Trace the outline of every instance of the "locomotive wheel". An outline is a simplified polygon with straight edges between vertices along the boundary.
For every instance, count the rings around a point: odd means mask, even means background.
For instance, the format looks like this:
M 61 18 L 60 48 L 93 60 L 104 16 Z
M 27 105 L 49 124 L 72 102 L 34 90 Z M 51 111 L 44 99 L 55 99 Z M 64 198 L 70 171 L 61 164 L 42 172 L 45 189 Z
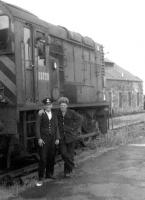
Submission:
M 83 117 L 82 124 L 82 132 L 87 133 L 94 132 L 96 129 L 96 120 L 91 118 L 89 114 L 87 113 L 83 113 L 82 116 Z
M 13 178 L 9 175 L 4 176 L 1 180 L 0 183 L 1 184 L 6 186 L 10 186 L 13 185 L 14 181 L 13 183 Z
M 14 179 L 13 183 L 17 185 L 23 185 L 24 184 L 23 180 L 19 177 L 18 177 Z

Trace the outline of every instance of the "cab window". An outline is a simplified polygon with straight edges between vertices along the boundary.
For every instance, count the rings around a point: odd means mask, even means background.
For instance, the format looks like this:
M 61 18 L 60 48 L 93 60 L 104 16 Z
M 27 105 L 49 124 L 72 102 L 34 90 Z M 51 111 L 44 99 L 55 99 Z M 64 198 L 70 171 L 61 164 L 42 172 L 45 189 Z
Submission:
M 9 35 L 9 28 L 10 26 L 9 17 L 5 15 L 1 16 L 0 17 L 0 50 L 4 50 L 8 49 Z
M 45 43 L 45 35 L 44 34 L 40 32 L 36 32 L 36 37 L 37 49 L 38 55 L 37 53 L 38 59 L 38 65 L 41 66 L 45 66 L 46 64 L 46 58 Z
M 31 31 L 28 27 L 24 27 L 24 50 L 25 62 L 25 66 L 26 68 L 30 66 L 32 61 L 32 44 Z

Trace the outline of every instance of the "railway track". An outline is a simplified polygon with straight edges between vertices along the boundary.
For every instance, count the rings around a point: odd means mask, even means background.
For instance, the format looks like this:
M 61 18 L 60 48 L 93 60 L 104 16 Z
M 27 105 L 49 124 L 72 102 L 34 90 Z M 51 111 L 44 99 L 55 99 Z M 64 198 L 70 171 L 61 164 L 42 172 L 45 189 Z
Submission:
M 36 176 L 37 168 L 38 170 L 38 163 L 33 163 L 26 166 L 18 169 L 8 170 L 4 170 L 0 171 L 0 184 L 11 185 L 15 183 L 22 184 L 24 183 L 26 179 L 31 179 L 31 178 Z M 111 129 L 116 131 L 117 129 L 119 130 L 120 128 L 129 127 L 133 125 L 141 123 L 145 123 L 145 121 L 141 119 L 141 120 L 138 119 L 137 121 L 133 120 L 131 124 L 131 122 L 130 120 L 125 122 L 124 124 L 125 118 L 125 116 L 123 121 L 122 119 L 120 124 L 118 123 L 119 119 L 118 118 L 117 125 L 112 128 Z M 79 136 L 79 140 L 81 144 L 85 146 L 92 138 L 94 138 L 98 139 L 99 141 L 99 137 L 97 138 L 98 132 L 94 132 L 90 133 L 82 135 Z M 56 159 L 56 163 L 57 163 L 61 162 L 61 159 L 60 155 L 57 155 Z
M 0 184 L 7 185 L 11 185 L 15 183 L 22 184 L 26 178 L 26 177 L 35 175 L 36 172 L 38 168 L 38 162 L 36 162 L 31 164 L 30 164 L 18 169 L 12 169 L 4 170 L 0 171 Z M 84 135 L 80 135 L 79 138 L 81 144 L 85 146 L 85 143 L 89 142 L 90 138 L 95 137 L 97 134 L 97 132 L 93 132 Z M 58 154 L 56 157 L 56 163 L 58 163 L 62 161 L 61 156 Z
M 129 126 L 135 124 L 137 124 L 141 122 L 145 122 L 145 112 L 140 112 L 142 113 L 139 113 L 127 115 L 115 117 L 110 118 L 109 121 L 109 128 L 112 129 L 117 129 L 122 127 Z
M 36 172 L 36 171 L 38 167 L 37 168 L 37 163 L 34 163 L 19 169 L 7 170 L 0 172 L 0 184 L 9 185 L 11 185 L 17 182 L 19 184 L 23 184 L 23 177 L 24 177 L 31 173 Z

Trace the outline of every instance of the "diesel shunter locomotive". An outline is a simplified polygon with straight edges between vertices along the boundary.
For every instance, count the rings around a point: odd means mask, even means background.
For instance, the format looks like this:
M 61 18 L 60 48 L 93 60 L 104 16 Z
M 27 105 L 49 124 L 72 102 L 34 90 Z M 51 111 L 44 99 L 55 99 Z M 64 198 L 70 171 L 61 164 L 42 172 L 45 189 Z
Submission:
M 87 133 L 93 130 L 97 126 L 103 134 L 107 131 L 107 120 L 108 104 L 105 100 L 105 83 L 103 46 L 95 42 L 90 37 L 84 37 L 78 33 L 70 31 L 63 27 L 53 25 L 42 20 L 28 11 L 22 9 L 4 2 L 0 1 L 0 168 L 9 168 L 20 159 L 24 158 L 26 155 L 35 156 L 36 152 L 35 131 L 36 115 L 42 104 L 42 99 L 46 97 L 51 97 L 56 103 L 59 96 L 65 96 L 69 98 L 71 107 L 80 113 L 83 117 L 82 132 Z M 57 109 L 57 102 L 54 108 Z

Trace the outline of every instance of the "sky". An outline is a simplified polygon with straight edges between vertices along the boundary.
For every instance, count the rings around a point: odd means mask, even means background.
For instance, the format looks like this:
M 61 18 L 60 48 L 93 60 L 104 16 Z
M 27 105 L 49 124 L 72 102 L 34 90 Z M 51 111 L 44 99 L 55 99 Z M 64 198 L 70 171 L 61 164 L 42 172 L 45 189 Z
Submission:
M 145 0 L 39 0 L 3 0 L 5 1 L 23 8 L 33 13 L 42 19 L 50 23 L 63 26 L 72 31 L 77 32 L 85 36 L 89 36 L 98 43 L 102 44 L 104 46 L 104 50 L 105 56 L 117 64 L 140 78 L 145 82 Z M 144 92 L 145 94 L 145 87 Z

